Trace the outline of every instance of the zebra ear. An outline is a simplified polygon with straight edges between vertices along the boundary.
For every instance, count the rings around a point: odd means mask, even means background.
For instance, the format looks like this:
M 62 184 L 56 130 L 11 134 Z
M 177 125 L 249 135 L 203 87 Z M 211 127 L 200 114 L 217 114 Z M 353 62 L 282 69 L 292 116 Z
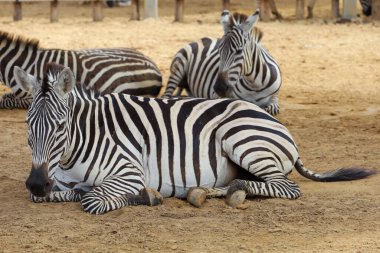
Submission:
M 15 80 L 18 85 L 23 91 L 33 94 L 36 89 L 37 89 L 39 85 L 37 79 L 33 76 L 29 74 L 19 67 L 17 66 L 15 66 L 13 72 Z
M 65 67 L 60 73 L 58 79 L 58 81 L 55 87 L 56 91 L 63 97 L 64 97 L 69 93 L 71 92 L 74 87 L 76 80 L 73 73 L 70 69 L 71 68 Z
M 224 31 L 224 33 L 227 33 L 230 29 L 231 25 L 230 24 L 230 12 L 228 10 L 225 10 L 221 13 L 220 22 L 223 27 Z
M 255 25 L 259 19 L 259 14 L 260 12 L 258 8 L 255 13 L 249 16 L 246 21 L 242 24 L 242 28 L 244 32 L 249 33 Z

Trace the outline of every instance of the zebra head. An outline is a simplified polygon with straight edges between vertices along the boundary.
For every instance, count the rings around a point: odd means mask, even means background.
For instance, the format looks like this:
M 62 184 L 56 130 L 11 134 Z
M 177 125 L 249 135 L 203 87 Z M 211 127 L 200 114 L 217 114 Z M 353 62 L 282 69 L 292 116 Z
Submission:
M 214 89 L 219 96 L 224 97 L 227 95 L 229 89 L 238 83 L 244 69 L 245 58 L 249 57 L 248 51 L 249 51 L 251 31 L 254 26 L 257 22 L 259 18 L 259 10 L 256 10 L 256 12 L 248 17 L 242 14 L 236 14 L 231 15 L 230 12 L 226 10 L 222 12 L 220 21 L 224 29 L 224 36 L 222 37 L 218 47 L 219 55 L 220 55 L 219 70 L 216 83 Z
M 62 155 L 69 140 L 68 128 L 70 123 L 69 115 L 70 111 L 69 102 L 69 95 L 75 84 L 75 79 L 73 74 L 69 68 L 64 68 L 63 66 L 50 63 L 47 65 L 45 77 L 42 82 L 38 82 L 36 78 L 28 74 L 17 66 L 14 71 L 14 75 L 17 82 L 22 88 L 25 91 L 33 94 L 33 99 L 28 111 L 27 117 L 28 129 L 28 143 L 32 151 L 32 166 L 30 174 L 26 182 L 26 186 L 33 195 L 40 197 L 46 196 L 52 189 L 52 177 Z

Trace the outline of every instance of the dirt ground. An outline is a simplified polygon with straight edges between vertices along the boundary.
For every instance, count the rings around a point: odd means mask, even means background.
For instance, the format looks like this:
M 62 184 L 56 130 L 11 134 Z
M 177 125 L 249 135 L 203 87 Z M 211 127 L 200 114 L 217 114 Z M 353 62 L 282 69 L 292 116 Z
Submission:
M 85 214 L 78 203 L 34 204 L 30 202 L 24 183 L 31 166 L 31 153 L 27 145 L 27 135 L 24 110 L 0 110 L 0 252 L 367 252 L 380 252 L 380 175 L 354 182 L 324 183 L 313 182 L 294 172 L 290 177 L 301 186 L 302 197 L 295 201 L 275 199 L 251 199 L 246 201 L 248 209 L 244 210 L 230 208 L 220 199 L 208 200 L 202 209 L 198 209 L 181 200 L 175 199 L 165 199 L 164 204 L 156 207 L 130 207 L 99 216 Z M 301 155 L 306 166 L 316 171 L 324 171 L 347 166 L 360 166 L 380 170 L 380 24 L 374 22 L 362 23 L 360 18 L 355 23 L 338 25 L 328 18 L 330 11 L 330 0 L 319 0 L 315 8 L 316 19 L 309 21 L 294 21 L 294 1 L 279 1 L 279 8 L 288 20 L 281 22 L 258 23 L 264 33 L 263 43 L 279 62 L 283 76 L 283 85 L 280 96 L 282 110 L 279 118 L 290 130 L 298 144 Z M 160 0 L 160 20 L 128 21 L 130 8 L 122 7 L 106 9 L 104 22 L 96 23 L 91 22 L 91 7 L 72 3 L 61 4 L 61 18 L 59 23 L 49 24 L 49 3 L 37 3 L 24 5 L 22 22 L 12 22 L 12 6 L 8 3 L 0 3 L 0 30 L 40 39 L 42 46 L 54 48 L 129 47 L 137 48 L 154 59 L 162 71 L 166 83 L 171 59 L 178 49 L 187 43 L 205 36 L 220 37 L 223 31 L 218 22 L 221 1 L 212 1 L 188 0 L 192 5 L 186 7 L 185 24 L 173 23 L 173 0 Z M 251 1 L 235 0 L 231 9 L 251 13 L 255 9 Z M 7 91 L 3 85 L 0 92 Z

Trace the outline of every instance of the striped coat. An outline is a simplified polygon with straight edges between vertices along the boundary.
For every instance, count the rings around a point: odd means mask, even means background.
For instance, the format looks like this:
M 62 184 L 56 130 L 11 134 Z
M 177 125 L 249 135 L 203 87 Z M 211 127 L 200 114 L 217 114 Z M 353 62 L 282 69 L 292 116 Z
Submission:
M 70 69 L 50 64 L 42 85 L 35 81 L 20 69 L 16 69 L 16 79 L 26 91 L 34 86 L 35 94 L 27 116 L 29 144 L 32 150 L 32 168 L 26 184 L 35 202 L 52 201 L 81 201 L 83 209 L 88 212 L 99 214 L 129 205 L 146 204 L 153 205 L 161 202 L 161 196 L 186 198 L 195 205 L 199 205 L 197 189 L 204 197 L 226 196 L 232 199 L 232 206 L 236 206 L 234 194 L 244 193 L 250 196 L 264 196 L 293 199 L 300 197 L 300 190 L 297 184 L 286 177 L 294 167 L 304 176 L 318 181 L 350 180 L 368 176 L 374 172 L 360 169 L 345 169 L 323 174 L 315 173 L 305 168 L 300 159 L 296 144 L 285 126 L 257 106 L 241 100 L 221 99 L 211 100 L 192 98 L 167 99 L 147 98 L 115 93 L 102 95 L 75 86 L 74 78 Z
M 278 65 L 276 61 L 264 47 L 261 40 L 263 35 L 261 31 L 254 26 L 258 18 L 258 12 L 248 17 L 242 14 L 235 13 L 233 16 L 227 11 L 223 11 L 221 18 L 221 22 L 224 28 L 225 32 L 224 36 L 220 39 L 203 38 L 200 42 L 193 42 L 180 49 L 173 59 L 170 70 L 171 71 L 163 98 L 167 98 L 180 95 L 184 88 L 190 96 L 208 98 L 236 98 L 251 102 L 261 107 L 274 116 L 279 113 L 278 95 L 282 82 L 281 73 Z
M 31 102 L 32 96 L 29 92 L 24 92 L 17 84 L 14 79 L 13 72 L 14 66 L 18 66 L 25 70 L 32 75 L 42 79 L 44 72 L 44 66 L 49 62 L 55 62 L 71 68 L 78 82 L 85 86 L 96 90 L 102 93 L 118 92 L 136 95 L 146 95 L 157 96 L 160 90 L 162 83 L 162 76 L 156 64 L 150 59 L 141 53 L 133 49 L 125 48 L 99 49 L 68 50 L 58 49 L 45 49 L 40 47 L 38 40 L 26 39 L 3 32 L 0 32 L 0 81 L 12 89 L 12 93 L 7 94 L 0 99 L 0 108 L 27 108 Z

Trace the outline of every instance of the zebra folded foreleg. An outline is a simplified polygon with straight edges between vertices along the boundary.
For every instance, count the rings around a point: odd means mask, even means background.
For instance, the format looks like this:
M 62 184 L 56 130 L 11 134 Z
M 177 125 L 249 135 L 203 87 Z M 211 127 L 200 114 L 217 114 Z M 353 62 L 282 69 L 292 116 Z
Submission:
M 273 116 L 275 116 L 275 115 L 279 114 L 280 110 L 279 102 L 278 101 L 278 97 L 276 96 L 274 96 L 271 100 L 269 105 L 265 106 L 264 109 L 267 112 Z
M 116 177 L 105 180 L 100 186 L 94 187 L 94 188 L 82 197 L 81 203 L 83 210 L 92 214 L 101 214 L 124 207 L 128 206 L 143 205 L 147 205 L 151 206 L 158 205 L 162 203 L 163 199 L 159 192 L 153 189 L 143 188 L 142 187 L 138 193 L 135 187 L 129 187 L 131 183 L 127 180 Z M 144 187 L 143 185 L 140 186 Z
M 80 202 L 83 196 L 86 192 L 80 189 L 72 189 L 74 190 L 62 191 L 53 191 L 48 194 L 48 196 L 44 197 L 38 197 L 30 193 L 30 198 L 34 203 L 51 202 Z
M 297 199 L 300 195 L 300 190 L 299 186 L 285 176 L 278 176 L 268 179 L 264 182 L 243 180 L 237 179 L 233 180 L 230 184 L 227 194 L 227 203 L 231 206 L 235 207 L 240 204 L 244 202 L 243 193 L 244 193 L 249 197 L 259 196 L 280 198 L 293 199 Z

